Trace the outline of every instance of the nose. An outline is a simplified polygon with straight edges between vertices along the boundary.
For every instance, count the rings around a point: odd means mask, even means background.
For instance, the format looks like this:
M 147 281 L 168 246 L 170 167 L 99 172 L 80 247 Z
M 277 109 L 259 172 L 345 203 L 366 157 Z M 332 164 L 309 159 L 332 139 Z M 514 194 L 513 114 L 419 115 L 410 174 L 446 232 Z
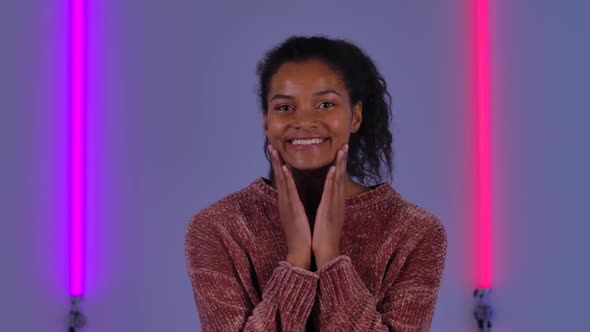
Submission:
M 318 128 L 319 118 L 320 113 L 312 109 L 307 108 L 305 109 L 301 109 L 296 113 L 294 118 L 293 125 L 296 129 L 314 128 Z

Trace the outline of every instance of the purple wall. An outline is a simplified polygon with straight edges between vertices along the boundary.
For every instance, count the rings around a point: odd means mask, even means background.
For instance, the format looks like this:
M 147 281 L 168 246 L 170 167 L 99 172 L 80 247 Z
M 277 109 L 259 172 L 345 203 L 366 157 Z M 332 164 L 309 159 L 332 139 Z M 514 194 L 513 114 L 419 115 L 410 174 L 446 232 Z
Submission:
M 255 93 L 255 64 L 267 49 L 291 34 L 324 34 L 351 39 L 373 56 L 388 82 L 393 99 L 395 154 L 394 186 L 409 199 L 438 215 L 447 229 L 449 241 L 447 264 L 432 331 L 475 331 L 471 293 L 474 284 L 469 247 L 470 158 L 471 153 L 468 56 L 469 1 L 438 2 L 398 1 L 345 5 L 340 1 L 256 2 L 140 1 L 90 1 L 89 191 L 87 250 L 87 295 L 82 307 L 89 320 L 85 331 L 199 331 L 199 322 L 183 257 L 183 237 L 187 222 L 194 213 L 225 195 L 247 185 L 268 170 L 262 151 L 263 134 Z M 578 331 L 587 327 L 584 311 L 590 293 L 585 286 L 590 277 L 587 261 L 589 220 L 582 205 L 588 198 L 590 160 L 585 129 L 590 121 L 587 101 L 590 49 L 587 39 L 589 2 L 580 2 L 525 1 L 492 1 L 492 110 L 494 190 L 494 235 L 496 331 Z M 0 1 L 0 212 L 0 331 L 63 331 L 67 309 L 66 169 L 65 1 Z

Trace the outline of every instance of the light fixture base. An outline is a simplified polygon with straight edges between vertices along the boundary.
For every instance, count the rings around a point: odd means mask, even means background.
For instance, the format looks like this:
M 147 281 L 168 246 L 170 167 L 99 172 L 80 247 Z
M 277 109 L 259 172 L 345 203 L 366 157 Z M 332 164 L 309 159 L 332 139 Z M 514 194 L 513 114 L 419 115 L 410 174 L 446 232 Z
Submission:
M 477 321 L 479 330 L 483 332 L 489 332 L 492 326 L 492 322 L 491 321 L 494 315 L 494 311 L 490 303 L 490 298 L 491 288 L 476 288 L 473 294 L 477 301 L 474 312 L 474 316 Z
M 86 322 L 86 317 L 82 313 L 79 308 L 79 302 L 84 298 L 81 296 L 72 296 L 70 298 L 71 302 L 71 306 L 68 317 L 68 332 L 74 332 L 78 329 L 84 326 Z

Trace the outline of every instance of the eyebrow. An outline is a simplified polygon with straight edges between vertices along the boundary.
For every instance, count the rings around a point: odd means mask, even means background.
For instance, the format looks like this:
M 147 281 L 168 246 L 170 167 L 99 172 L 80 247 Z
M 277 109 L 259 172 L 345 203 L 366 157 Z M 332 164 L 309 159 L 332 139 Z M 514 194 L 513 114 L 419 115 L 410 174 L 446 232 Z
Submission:
M 328 90 L 322 90 L 314 93 L 313 96 L 318 96 L 332 93 L 337 95 L 339 96 L 343 96 L 335 90 L 331 89 L 326 89 Z M 295 99 L 293 96 L 280 94 L 276 94 L 269 100 L 272 101 L 275 99 Z

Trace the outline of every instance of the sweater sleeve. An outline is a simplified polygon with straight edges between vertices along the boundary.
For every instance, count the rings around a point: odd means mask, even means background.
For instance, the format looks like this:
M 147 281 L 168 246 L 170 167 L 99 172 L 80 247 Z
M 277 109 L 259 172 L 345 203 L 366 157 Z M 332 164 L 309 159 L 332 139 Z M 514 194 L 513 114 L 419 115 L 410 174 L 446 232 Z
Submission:
M 377 304 L 352 264 L 349 256 L 341 255 L 336 257 L 321 267 L 318 273 L 320 277 L 318 294 L 320 305 L 320 326 L 331 331 L 385 331 L 408 332 L 426 332 L 430 329 L 445 262 L 447 245 L 447 240 L 445 230 L 441 224 L 437 224 L 416 246 L 409 254 L 395 282 L 386 291 L 382 302 Z
M 185 237 L 185 253 L 189 275 L 203 332 L 216 331 L 303 331 L 315 299 L 318 277 L 315 273 L 293 266 L 286 261 L 280 261 L 267 282 L 260 299 L 253 299 L 241 282 L 236 271 L 236 265 L 231 259 L 227 248 L 215 227 L 204 220 L 192 219 Z

